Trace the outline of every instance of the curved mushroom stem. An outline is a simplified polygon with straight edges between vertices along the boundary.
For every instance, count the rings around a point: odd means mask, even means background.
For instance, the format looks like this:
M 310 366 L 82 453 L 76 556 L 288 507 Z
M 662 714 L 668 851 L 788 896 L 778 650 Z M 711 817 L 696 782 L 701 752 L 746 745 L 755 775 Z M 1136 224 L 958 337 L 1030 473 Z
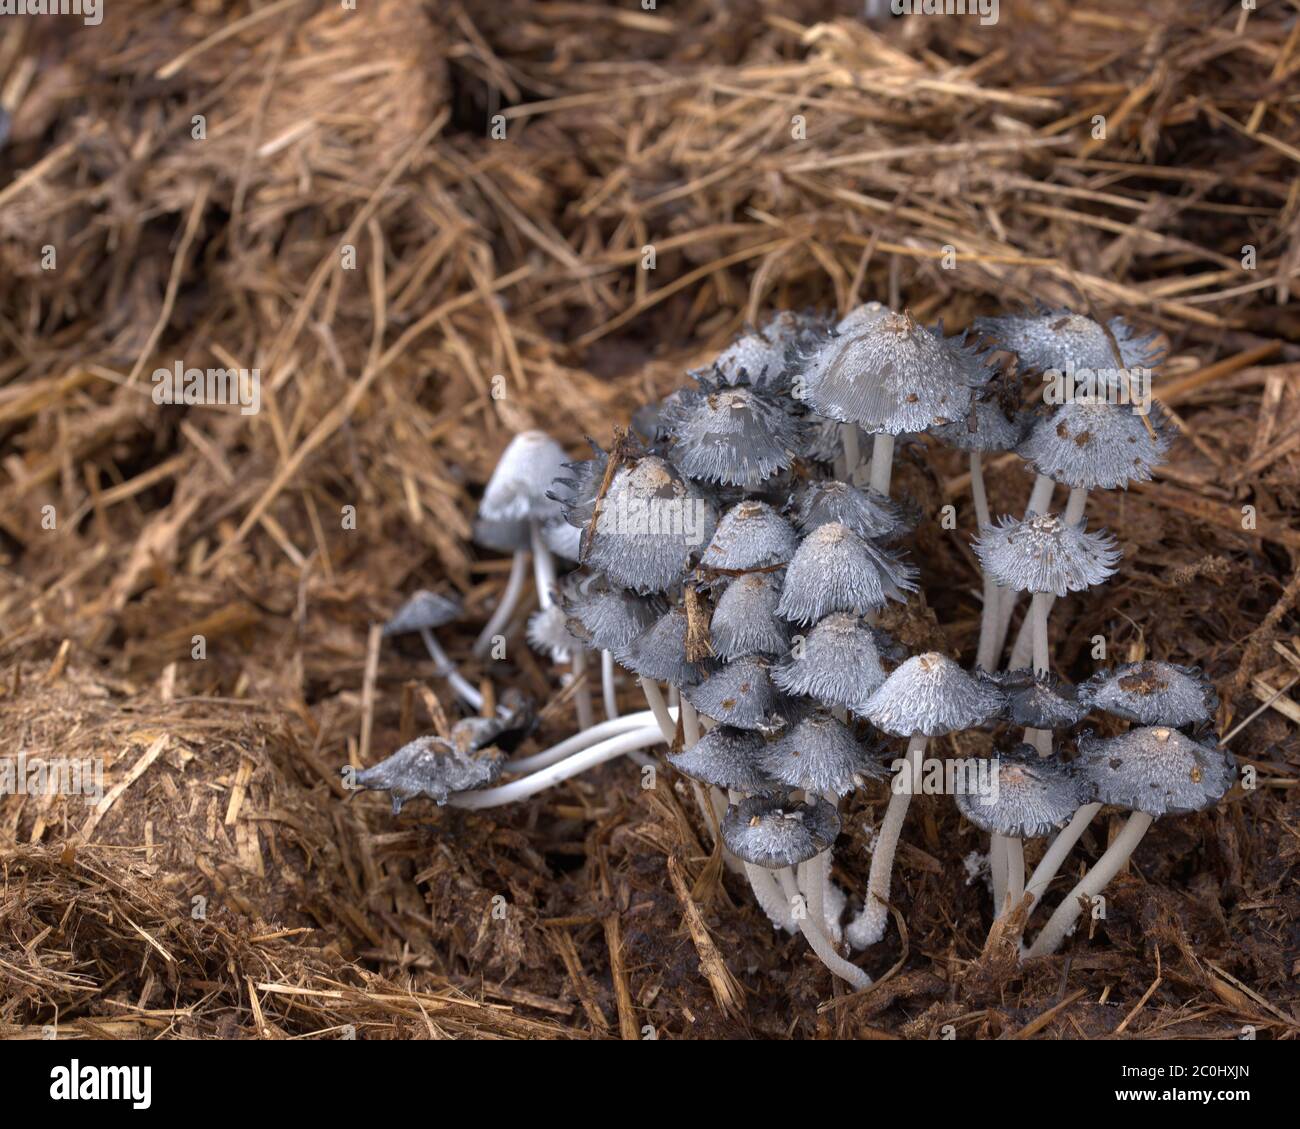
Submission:
M 521 548 L 514 551 L 509 577 L 498 604 L 473 645 L 472 653 L 481 658 L 490 651 L 493 638 L 505 630 L 525 590 L 529 567 L 529 552 Z
M 675 719 L 670 713 L 662 692 L 657 682 L 642 676 L 638 679 L 647 702 L 659 726 L 664 743 L 671 747 L 675 739 L 676 727 Z
M 1143 812 L 1133 811 L 1120 833 L 1081 881 L 1074 887 L 1057 908 L 1027 952 L 1029 958 L 1055 953 L 1067 935 L 1071 933 L 1085 905 L 1109 883 L 1127 861 L 1153 822 L 1153 817 Z
M 1018 669 L 1025 666 L 1030 659 L 1032 651 L 1032 628 L 1028 619 L 1020 626 L 1011 654 L 1007 669 Z M 1078 524 L 1084 517 L 1088 492 L 1087 488 L 1072 488 L 1062 520 L 1070 524 Z M 1046 603 L 1046 610 L 1049 614 L 1057 598 L 1053 595 L 1048 595 Z
M 992 648 L 992 663 L 996 666 L 1005 644 L 1012 616 L 1019 594 L 1009 589 L 1004 589 L 1000 600 Z M 1026 506 L 1025 517 L 1048 512 L 1050 507 L 1056 484 L 1053 479 L 1038 473 Z M 1007 669 L 1017 669 L 1013 665 Z
M 547 767 L 608 738 L 633 730 L 657 724 L 657 720 L 652 712 L 646 710 L 623 716 L 592 726 L 540 752 L 508 761 L 504 771 L 514 774 L 525 774 Z
M 619 717 L 615 683 L 615 663 L 612 653 L 607 650 L 601 650 L 601 672 L 603 703 L 607 719 L 612 720 Z
M 594 717 L 590 682 L 587 677 L 588 662 L 586 648 L 580 645 L 573 649 L 571 662 L 572 674 L 576 683 L 575 702 L 579 728 L 586 730 L 594 724 Z
M 994 917 L 1001 915 L 1005 899 L 1008 873 L 1007 864 L 1007 837 L 993 832 L 990 837 L 989 863 L 991 879 Z
M 419 629 L 427 651 L 438 668 L 436 674 L 446 678 L 453 691 L 475 711 L 481 710 L 483 705 L 483 697 L 479 690 L 464 678 L 438 642 L 431 629 L 426 626 Z
M 1031 913 L 1047 888 L 1060 870 L 1070 852 L 1102 807 L 1100 803 L 1090 803 L 1079 808 L 1069 822 L 1053 839 L 1026 885 L 1026 891 L 1031 897 L 1029 909 Z
M 486 789 L 460 793 L 449 798 L 447 805 L 470 810 L 477 810 L 498 806 L 523 800 L 600 764 L 631 752 L 658 744 L 660 735 L 657 727 L 646 726 L 601 742 L 583 752 L 569 757 L 547 768 L 505 784 Z
M 975 664 L 976 668 L 992 672 L 996 665 L 996 657 L 993 653 L 996 630 L 996 624 L 1001 602 L 1001 595 L 999 587 L 989 574 L 981 569 L 983 584 L 983 599 L 980 628 Z M 971 490 L 978 530 L 991 524 L 991 516 L 988 503 L 983 472 L 981 451 L 973 450 L 970 454 Z
M 871 977 L 864 971 L 841 957 L 827 935 L 807 910 L 806 905 L 794 911 L 794 917 L 805 938 L 816 955 L 826 967 L 856 990 L 860 990 L 871 985 Z M 777 871 L 777 877 L 791 905 L 796 906 L 803 897 L 798 888 L 792 870 L 787 867 Z
M 863 909 L 847 928 L 846 935 L 851 945 L 857 949 L 866 948 L 878 942 L 883 937 L 888 917 L 888 904 L 894 858 L 902 828 L 928 740 L 924 735 L 916 734 L 909 741 L 906 763 L 894 779 L 890 800 L 875 842 L 869 871 L 867 895 Z
M 895 436 L 883 433 L 878 433 L 873 436 L 872 453 L 869 482 L 870 488 L 884 495 L 889 496 L 892 477 L 892 469 L 895 445 Z

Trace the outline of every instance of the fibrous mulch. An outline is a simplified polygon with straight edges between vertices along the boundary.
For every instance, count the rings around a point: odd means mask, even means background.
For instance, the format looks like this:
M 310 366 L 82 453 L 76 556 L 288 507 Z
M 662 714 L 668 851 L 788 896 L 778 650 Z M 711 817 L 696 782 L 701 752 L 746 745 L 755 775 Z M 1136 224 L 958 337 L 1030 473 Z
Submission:
M 1294 1037 L 1298 1026 L 1299 707 L 1289 691 L 1300 673 L 1300 307 L 1300 133 L 1295 102 L 1300 10 L 1278 2 L 1002 3 L 997 27 L 955 17 L 863 23 L 858 4 L 737 2 L 686 7 L 540 2 L 182 4 L 119 0 L 101 26 L 10 19 L 0 49 L 0 719 L 7 756 L 83 758 L 104 765 L 106 797 L 0 795 L 0 1032 L 9 1037 L 618 1037 L 790 1036 L 1140 1038 Z M 1256 782 L 1205 814 L 1159 822 L 1109 893 L 1107 918 L 1057 956 L 1020 969 L 987 933 L 988 895 L 957 863 L 982 843 L 943 796 L 918 800 L 903 838 L 890 939 L 860 959 L 880 983 L 848 1000 L 798 940 L 775 935 L 734 879 L 720 885 L 689 797 L 665 770 L 652 790 L 631 765 L 613 764 L 516 808 L 473 814 L 346 795 L 339 769 L 373 762 L 453 708 L 429 661 L 372 631 L 417 586 L 458 590 L 470 614 L 451 650 L 461 659 L 507 568 L 468 542 L 477 493 L 511 433 L 542 425 L 576 451 L 774 308 L 846 309 L 871 297 L 958 329 L 975 316 L 1033 300 L 1128 318 L 1169 339 L 1156 391 L 1183 433 L 1157 481 L 1090 503 L 1126 553 L 1117 580 L 1054 615 L 1054 649 L 1067 675 L 1087 675 L 1097 633 L 1118 657 L 1149 655 L 1205 666 L 1224 700 L 1218 726 Z M 980 606 L 961 460 L 915 448 L 901 456 L 900 482 L 929 515 L 956 503 L 957 530 L 928 521 L 912 546 L 928 591 L 902 629 L 969 659 Z M 150 373 L 176 364 L 260 369 L 261 412 L 154 404 Z M 574 711 L 540 661 L 513 647 L 508 661 L 469 671 L 547 702 L 540 741 L 571 731 Z M 836 876 L 859 897 L 883 786 L 849 808 Z M 1020 509 L 1029 483 L 1014 456 L 993 465 L 993 512 Z M 1105 847 L 1103 819 L 1076 850 L 1075 868 Z

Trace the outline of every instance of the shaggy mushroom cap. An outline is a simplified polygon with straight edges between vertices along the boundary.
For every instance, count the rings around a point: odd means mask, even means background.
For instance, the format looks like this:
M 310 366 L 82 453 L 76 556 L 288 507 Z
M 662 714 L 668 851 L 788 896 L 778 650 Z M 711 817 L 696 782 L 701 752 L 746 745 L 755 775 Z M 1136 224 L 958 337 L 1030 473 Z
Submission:
M 756 501 L 742 501 L 726 511 L 718 523 L 717 529 L 701 557 L 701 564 L 708 568 L 726 571 L 743 571 L 770 567 L 788 562 L 794 554 L 798 544 L 798 538 L 790 524 L 767 503 Z
M 705 385 L 702 391 L 687 395 L 673 421 L 673 461 L 683 473 L 695 479 L 727 485 L 751 486 L 790 466 L 799 443 L 800 426 L 781 401 L 744 386 L 725 386 L 714 390 Z
M 1054 514 L 1037 514 L 1021 519 L 1004 514 L 995 525 L 983 526 L 972 546 L 987 574 L 1000 586 L 1014 591 L 1047 592 L 1061 596 L 1101 584 L 1114 573 L 1121 556 L 1113 536 L 1103 531 L 1087 533 L 1081 525 L 1070 525 Z
M 783 654 L 789 649 L 789 626 L 776 615 L 780 594 L 780 585 L 777 576 L 771 573 L 751 573 L 740 577 L 729 584 L 718 601 L 709 626 L 715 653 L 722 659 L 730 660 L 749 654 L 759 653 L 772 655 Z
M 1169 427 L 1162 413 L 1154 408 L 1146 419 L 1130 407 L 1087 398 L 1061 404 L 1050 416 L 1038 419 L 1016 450 L 1038 472 L 1073 488 L 1127 488 L 1128 483 L 1151 480 L 1153 468 L 1161 464 L 1170 445 Z M 1146 429 L 1148 420 L 1155 434 Z
M 684 608 L 675 607 L 670 609 L 626 648 L 615 656 L 620 665 L 639 676 L 680 686 L 695 682 L 702 674 L 700 665 L 690 662 L 686 656 L 687 617 Z
M 919 734 L 933 737 L 979 725 L 1000 713 L 1004 697 L 999 690 L 974 678 L 949 658 L 935 651 L 911 657 L 893 672 L 865 703 L 864 714 L 877 728 L 897 736 L 908 737 Z
M 986 832 L 1024 839 L 1042 837 L 1066 823 L 1085 800 L 1085 791 L 1067 764 L 1054 757 L 1040 758 L 1033 746 L 1022 744 L 1012 751 L 999 753 L 991 767 L 996 783 L 990 794 L 959 792 L 955 797 L 958 808 L 969 821 Z
M 824 331 L 824 325 L 820 318 L 792 311 L 784 311 L 776 314 L 757 331 L 744 334 L 718 356 L 713 369 L 729 384 L 747 383 L 761 390 L 769 390 L 783 386 L 787 367 L 786 356 L 790 349 L 806 339 Z
M 585 591 L 581 588 L 564 603 L 570 618 L 569 631 L 591 648 L 619 652 L 648 630 L 664 611 L 663 603 L 654 598 L 642 598 L 615 587 L 590 586 Z
M 843 481 L 829 480 L 809 484 L 800 494 L 793 520 L 804 535 L 823 524 L 839 522 L 864 539 L 896 539 L 910 530 L 898 503 L 870 488 L 860 489 Z
M 491 521 L 514 521 L 545 518 L 558 512 L 555 502 L 547 497 L 552 481 L 562 475 L 567 457 L 562 447 L 544 432 L 534 430 L 520 433 L 513 438 L 502 455 L 485 489 L 479 511 L 481 518 Z
M 594 456 L 589 459 L 564 463 L 564 472 L 551 481 L 546 496 L 558 505 L 565 520 L 583 531 L 590 523 L 608 463 L 608 456 L 594 441 L 587 439 Z
M 841 424 L 837 421 L 816 415 L 810 415 L 806 418 L 803 430 L 803 437 L 800 453 L 804 459 L 819 463 L 832 464 L 842 452 Z
M 554 604 L 549 607 L 535 611 L 528 619 L 525 634 L 527 642 L 532 649 L 556 662 L 568 662 L 572 657 L 574 650 L 586 644 L 567 629 L 568 617 L 560 604 Z
M 1099 672 L 1080 686 L 1080 696 L 1085 705 L 1143 725 L 1182 726 L 1209 721 L 1218 708 L 1218 697 L 1211 683 L 1201 670 L 1160 661 L 1147 661 L 1122 665 L 1108 672 Z
M 977 676 L 1001 690 L 1007 699 L 1003 712 L 1004 719 L 1018 726 L 1042 730 L 1068 729 L 1080 721 L 1088 712 L 1088 706 L 1080 701 L 1075 686 L 1051 673 L 1038 674 L 1027 668 L 995 674 L 979 671 Z
M 452 727 L 448 743 L 454 751 L 462 756 L 467 756 L 492 746 L 505 753 L 512 753 L 536 727 L 536 718 L 531 703 L 518 690 L 508 689 L 502 695 L 499 714 L 489 717 L 468 717 L 456 722 Z
M 393 815 L 398 814 L 406 801 L 421 796 L 426 796 L 442 807 L 451 795 L 489 785 L 499 779 L 507 758 L 498 748 L 490 747 L 463 754 L 439 737 L 425 736 L 412 741 L 381 762 L 356 774 L 356 784 L 363 789 L 387 790 L 391 794 Z
M 683 695 L 702 714 L 722 724 L 742 729 L 769 732 L 780 728 L 785 722 L 786 703 L 772 684 L 769 659 L 761 656 L 752 655 L 740 658 L 713 671 L 696 685 L 683 688 Z
M 622 587 L 641 593 L 662 592 L 677 583 L 693 556 L 712 534 L 713 511 L 702 494 L 661 457 L 645 455 L 618 470 L 600 506 L 594 533 L 589 536 L 587 562 Z
M 756 732 L 720 725 L 711 730 L 692 746 L 668 757 L 670 764 L 684 775 L 716 787 L 754 794 L 767 794 L 779 791 L 780 787 L 762 770 L 761 759 L 765 744 L 763 738 Z
M 885 681 L 878 645 L 878 633 L 862 618 L 852 613 L 836 612 L 824 618 L 813 627 L 802 644 L 773 670 L 773 682 L 787 694 L 806 696 L 832 708 L 847 708 L 861 715 L 868 697 Z
M 888 598 L 905 603 L 904 592 L 916 590 L 916 570 L 896 556 L 857 535 L 842 522 L 829 522 L 816 528 L 803 539 L 787 570 L 778 611 L 784 618 L 804 624 L 810 624 L 835 611 L 865 611 L 883 606 Z
M 1118 361 L 1104 326 L 1088 317 L 1062 308 L 1028 315 L 1011 315 L 976 319 L 974 326 L 1000 347 L 1016 354 L 1026 368 L 1038 370 L 1065 369 L 1067 365 L 1101 371 L 1119 368 L 1152 367 L 1162 359 L 1155 334 L 1140 335 L 1120 318 L 1113 318 L 1108 325 L 1120 350 Z
M 869 301 L 853 309 L 838 322 L 835 327 L 835 333 L 842 336 L 868 328 L 893 313 L 888 307 L 877 301 Z
M 976 356 L 960 345 L 916 323 L 909 315 L 890 312 L 883 317 L 866 319 L 840 336 L 833 337 L 810 357 L 801 378 L 802 398 L 816 413 L 845 422 L 855 422 L 868 432 L 894 434 L 920 431 L 964 417 L 969 409 L 973 387 L 987 380 L 992 373 L 982 370 Z
M 816 710 L 767 746 L 762 755 L 761 764 L 767 775 L 792 789 L 800 789 L 823 796 L 829 793 L 842 796 L 864 785 L 867 779 L 880 779 L 888 775 L 875 758 L 875 751 L 862 744 L 848 727 L 824 710 Z
M 1097 738 L 1089 730 L 1080 735 L 1074 767 L 1098 803 L 1120 806 L 1156 817 L 1171 814 L 1183 814 L 1207 808 L 1225 794 L 1235 780 L 1235 760 L 1229 752 L 1210 741 L 1200 742 L 1171 728 L 1160 726 L 1133 729 L 1115 738 Z
M 958 449 L 967 451 L 996 452 L 1014 450 L 1021 441 L 1027 428 L 1027 419 L 1023 415 L 1009 420 L 995 399 L 975 401 L 965 417 L 932 429 L 932 433 L 943 442 Z
M 385 625 L 381 634 L 386 637 L 418 631 L 422 629 L 435 629 L 458 619 L 463 611 L 459 600 L 421 589 L 412 594 Z
M 724 843 L 732 853 L 746 862 L 769 869 L 779 869 L 805 862 L 831 847 L 840 829 L 839 818 L 833 806 L 821 798 L 802 803 L 777 798 L 751 797 L 728 807 L 720 828 Z

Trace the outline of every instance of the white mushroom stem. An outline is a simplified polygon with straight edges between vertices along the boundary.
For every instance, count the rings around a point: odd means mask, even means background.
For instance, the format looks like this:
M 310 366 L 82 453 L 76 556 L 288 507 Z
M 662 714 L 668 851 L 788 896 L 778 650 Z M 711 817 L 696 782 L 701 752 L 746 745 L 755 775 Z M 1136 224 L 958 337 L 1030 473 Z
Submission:
M 1029 660 L 1032 652 L 1032 629 L 1027 619 L 1021 626 L 1012 649 L 1011 658 L 1008 664 L 1008 669 L 1018 669 L 1024 667 Z M 1063 521 L 1069 524 L 1078 524 L 1084 517 L 1088 492 L 1087 488 L 1075 488 L 1071 490 L 1063 516 Z M 1055 595 L 1047 595 L 1046 609 L 1049 614 L 1056 600 Z
M 638 750 L 654 746 L 661 740 L 658 726 L 645 726 L 598 743 L 585 751 L 569 757 L 545 769 L 502 785 L 482 790 L 459 793 L 448 800 L 449 806 L 472 810 L 484 809 L 521 801 L 605 762 Z
M 663 741 L 671 748 L 676 734 L 676 719 L 670 714 L 668 706 L 657 682 L 643 676 L 638 679 L 645 698 L 660 728 Z
M 873 437 L 872 455 L 870 467 L 870 488 L 888 497 L 890 491 L 895 443 L 895 436 L 878 432 Z
M 861 461 L 858 426 L 854 423 L 845 423 L 840 425 L 840 434 L 844 455 L 844 480 L 850 483 L 854 482 L 854 475 Z
M 1026 954 L 1029 958 L 1053 954 L 1072 931 L 1086 904 L 1103 890 L 1125 864 L 1153 822 L 1153 817 L 1143 812 L 1133 811 L 1122 830 L 1092 868 L 1064 899 L 1048 921 Z
M 483 697 L 479 690 L 461 675 L 436 639 L 431 629 L 427 627 L 420 627 L 420 633 L 429 654 L 437 667 L 437 674 L 446 678 L 453 691 L 475 711 L 481 710 L 483 703 Z
M 807 909 L 806 902 L 801 912 L 795 912 L 796 921 L 805 938 L 819 959 L 834 975 L 838 976 L 857 991 L 867 987 L 871 984 L 871 978 L 866 972 L 841 957 L 819 923 L 813 919 Z M 777 877 L 792 907 L 802 897 L 791 869 L 787 867 L 778 871 Z
M 1052 594 L 1039 592 L 1032 595 L 1029 619 L 1031 627 L 1033 668 L 1036 675 L 1046 675 L 1050 670 L 1049 639 L 1047 626 L 1048 616 L 1053 598 Z M 1026 741 L 1035 747 L 1041 757 L 1050 756 L 1052 749 L 1052 734 L 1050 730 L 1026 728 L 1024 735 Z
M 576 684 L 574 696 L 579 729 L 589 729 L 594 723 L 594 716 L 590 681 L 587 677 L 588 662 L 586 648 L 580 645 L 573 649 L 571 662 L 572 674 Z
M 1047 888 L 1060 870 L 1073 847 L 1101 809 L 1102 804 L 1090 803 L 1079 808 L 1069 822 L 1053 839 L 1026 885 L 1026 891 L 1031 897 L 1029 909 L 1030 914 Z
M 529 567 L 529 552 L 521 547 L 514 552 L 509 577 L 498 604 L 473 645 L 473 653 L 480 658 L 489 653 L 494 637 L 504 632 L 525 590 Z
M 1025 868 L 1023 848 L 1023 841 L 1017 837 L 1007 837 L 1007 884 L 1005 896 L 1006 902 L 1004 908 L 998 910 L 999 914 L 1012 912 L 1023 898 L 1025 881 Z
M 1003 589 L 999 605 L 997 622 L 992 647 L 992 667 L 987 669 L 995 669 L 1004 647 L 1011 619 L 1019 594 L 1011 589 Z M 1050 477 L 1038 474 L 1026 506 L 1025 517 L 1047 513 L 1050 507 L 1056 484 Z M 1013 665 L 1007 669 L 1016 669 Z
M 983 600 L 978 647 L 975 666 L 991 672 L 996 666 L 996 656 L 993 652 L 1001 600 L 1000 588 L 988 573 L 982 570 Z M 981 451 L 973 450 L 970 454 L 971 490 L 978 530 L 991 525 L 991 516 L 988 503 L 983 472 Z
M 619 717 L 615 683 L 615 661 L 612 653 L 607 650 L 601 650 L 601 672 L 603 703 L 607 719 L 612 720 Z
M 657 720 L 652 712 L 647 710 L 634 713 L 594 725 L 542 751 L 506 762 L 505 771 L 514 774 L 527 774 L 554 764 L 608 738 L 651 725 L 657 725 Z
M 774 926 L 793 933 L 798 927 L 794 919 L 792 903 L 784 894 L 776 877 L 771 870 L 741 860 L 744 872 L 757 902 Z M 728 792 L 729 803 L 738 805 L 743 797 L 741 793 L 733 789 Z
M 995 833 L 990 836 L 989 860 L 994 913 L 995 917 L 1001 914 L 1005 898 L 1008 872 L 1007 865 L 1007 837 Z
M 544 612 L 553 606 L 557 580 L 554 556 L 544 542 L 539 522 L 530 519 L 530 530 L 535 584 L 539 606 Z
M 876 944 L 883 937 L 888 917 L 888 906 L 894 858 L 905 818 L 920 771 L 928 738 L 917 733 L 909 741 L 905 765 L 894 778 L 891 797 L 874 844 L 868 879 L 868 889 L 863 909 L 847 928 L 846 935 L 853 948 L 861 949 Z

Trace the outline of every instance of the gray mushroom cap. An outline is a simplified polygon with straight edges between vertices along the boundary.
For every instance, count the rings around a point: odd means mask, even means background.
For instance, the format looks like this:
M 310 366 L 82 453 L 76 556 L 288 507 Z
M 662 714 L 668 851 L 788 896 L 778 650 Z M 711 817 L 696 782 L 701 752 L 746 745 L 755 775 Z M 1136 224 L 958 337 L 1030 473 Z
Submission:
M 865 704 L 864 715 L 878 728 L 897 736 L 910 737 L 917 734 L 933 737 L 979 725 L 1001 712 L 1003 697 L 999 690 L 974 678 L 945 655 L 931 652 L 912 657 L 895 669 Z
M 1001 516 L 996 524 L 983 526 L 973 544 L 975 552 L 987 574 L 1000 586 L 1011 590 L 1064 595 L 1101 584 L 1114 573 L 1121 556 L 1113 536 L 1104 531 L 1086 532 L 1082 524 L 1072 525 L 1053 514 L 1034 514 L 1022 519 L 1007 515 Z
M 799 425 L 782 402 L 748 387 L 738 386 L 698 392 L 689 397 L 674 419 L 672 458 L 679 469 L 690 477 L 712 483 L 751 486 L 790 466 L 799 443 Z
M 700 677 L 701 667 L 686 658 L 687 615 L 682 607 L 672 607 L 647 630 L 616 656 L 617 661 L 628 670 L 643 677 L 680 686 L 695 682 Z
M 807 337 L 824 331 L 824 325 L 819 318 L 792 311 L 783 311 L 775 314 L 756 331 L 744 334 L 718 356 L 713 367 L 730 385 L 744 382 L 760 389 L 767 389 L 783 385 L 786 369 L 786 354 L 791 347 Z
M 791 788 L 822 795 L 829 793 L 842 796 L 864 785 L 867 779 L 880 779 L 888 775 L 875 757 L 875 752 L 859 741 L 848 727 L 824 710 L 816 710 L 786 731 L 765 749 L 761 762 L 767 775 Z
M 382 634 L 386 637 L 418 631 L 422 629 L 435 629 L 458 619 L 463 612 L 459 600 L 422 589 L 411 595 L 384 626 Z
M 771 682 L 770 660 L 762 656 L 752 655 L 737 659 L 713 671 L 696 685 L 683 688 L 683 694 L 698 711 L 720 723 L 743 729 L 769 732 L 780 728 L 785 722 L 786 704 Z
M 1003 717 L 1014 725 L 1043 730 L 1051 730 L 1069 728 L 1081 721 L 1088 712 L 1088 706 L 1080 701 L 1075 687 L 1052 673 L 1037 674 L 1031 669 L 1020 669 L 997 674 L 978 672 L 978 677 L 993 684 L 1006 695 Z
M 701 556 L 701 564 L 708 568 L 730 571 L 740 571 L 771 567 L 788 562 L 797 548 L 798 538 L 790 524 L 767 503 L 755 501 L 741 501 L 724 513 L 711 540 Z
M 568 630 L 566 613 L 558 603 L 547 608 L 536 610 L 528 619 L 525 633 L 527 642 L 532 649 L 556 662 L 569 662 L 574 650 L 586 644 Z
M 884 538 L 891 539 L 903 535 L 909 528 L 898 504 L 888 497 L 869 488 L 861 489 L 842 481 L 829 480 L 811 483 L 800 494 L 794 518 L 799 530 L 805 534 L 822 525 L 832 522 L 839 522 L 864 539 Z
M 490 521 L 516 521 L 548 517 L 558 512 L 558 505 L 546 496 L 552 481 L 563 474 L 567 456 L 561 446 L 543 431 L 532 430 L 520 433 L 513 438 L 502 455 L 485 489 L 479 511 L 481 517 Z
M 566 602 L 566 609 L 577 627 L 570 623 L 570 632 L 591 648 L 619 652 L 648 630 L 665 610 L 663 604 L 656 599 L 639 597 L 618 588 L 591 588 L 585 591 L 580 590 Z
M 599 508 L 594 535 L 590 536 L 587 562 L 624 588 L 643 593 L 663 592 L 680 580 L 691 559 L 712 533 L 713 513 L 704 496 L 666 461 L 656 456 L 644 456 L 618 470 Z
M 775 573 L 749 573 L 732 581 L 719 599 L 713 613 L 709 631 L 717 657 L 729 660 L 748 654 L 759 653 L 772 655 L 785 654 L 789 645 L 789 626 L 775 615 L 780 597 L 780 583 Z
M 958 792 L 956 802 L 961 813 L 972 823 L 986 832 L 1024 839 L 1042 837 L 1066 823 L 1086 800 L 1086 794 L 1069 765 L 1054 757 L 1040 757 L 1032 746 L 1022 744 L 1015 749 L 998 755 L 990 767 L 995 783 L 989 794 Z
M 1211 720 L 1218 707 L 1218 698 L 1211 683 L 1199 669 L 1158 661 L 1147 661 L 1122 665 L 1110 671 L 1099 672 L 1080 686 L 1080 698 L 1089 706 L 1143 725 L 1182 726 Z
M 895 434 L 920 431 L 964 417 L 970 405 L 972 387 L 988 379 L 969 352 L 902 314 L 890 313 L 883 317 L 868 319 L 825 343 L 809 360 L 801 379 L 803 399 L 816 413 L 846 422 L 856 422 L 868 432 Z
M 1216 744 L 1192 739 L 1175 729 L 1161 726 L 1136 728 L 1113 738 L 1098 738 L 1088 731 L 1080 735 L 1074 766 L 1096 802 L 1116 805 L 1157 817 L 1170 814 L 1183 814 L 1204 809 L 1227 793 L 1235 778 L 1235 760 L 1229 752 Z
M 854 613 L 836 612 L 824 618 L 813 627 L 802 644 L 773 670 L 773 682 L 787 694 L 804 695 L 833 708 L 848 708 L 861 715 L 867 699 L 885 680 L 875 629 Z
M 725 845 L 734 855 L 751 864 L 770 869 L 779 869 L 805 862 L 831 847 L 841 827 L 834 806 L 820 798 L 803 803 L 769 797 L 751 797 L 728 807 L 720 828 Z
M 958 449 L 968 451 L 995 452 L 1013 450 L 1022 441 L 1028 423 L 1024 415 L 1009 420 L 995 399 L 975 401 L 966 417 L 933 428 L 932 433 L 943 442 Z
M 804 624 L 812 623 L 835 611 L 865 611 L 883 606 L 888 598 L 905 602 L 904 591 L 915 591 L 916 570 L 891 553 L 860 537 L 841 522 L 829 522 L 816 528 L 804 538 L 788 567 L 778 611 L 784 618 Z
M 1158 363 L 1161 357 L 1154 334 L 1140 335 L 1120 318 L 1113 318 L 1108 325 L 1120 350 L 1118 359 L 1103 326 L 1089 317 L 1062 308 L 1033 314 L 1011 315 L 975 319 L 975 328 L 989 337 L 1000 347 L 1015 353 L 1025 367 L 1038 370 L 1063 369 L 1068 365 L 1100 371 L 1119 368 L 1149 367 Z
M 1050 415 L 1036 421 L 1016 450 L 1038 472 L 1073 488 L 1127 488 L 1128 483 L 1150 481 L 1153 468 L 1163 463 L 1170 444 L 1169 426 L 1163 414 L 1154 408 L 1148 416 L 1154 435 L 1148 429 L 1143 416 L 1128 406 L 1107 403 L 1101 400 L 1082 398 L 1061 405 Z
M 840 335 L 844 335 L 867 328 L 889 316 L 892 312 L 888 307 L 881 303 L 873 300 L 862 304 L 847 313 L 835 326 L 835 332 Z
M 779 785 L 764 772 L 761 763 L 765 742 L 757 732 L 719 725 L 707 733 L 692 746 L 667 757 L 673 767 L 687 776 L 716 787 L 754 794 L 768 794 L 779 790 Z
M 422 795 L 432 799 L 440 806 L 446 803 L 450 795 L 490 785 L 502 774 L 506 756 L 494 747 L 475 750 L 467 754 L 458 751 L 438 736 L 425 736 L 408 743 L 384 760 L 356 774 L 356 784 L 362 788 L 388 791 L 391 795 L 393 813 L 398 814 L 406 801 Z

